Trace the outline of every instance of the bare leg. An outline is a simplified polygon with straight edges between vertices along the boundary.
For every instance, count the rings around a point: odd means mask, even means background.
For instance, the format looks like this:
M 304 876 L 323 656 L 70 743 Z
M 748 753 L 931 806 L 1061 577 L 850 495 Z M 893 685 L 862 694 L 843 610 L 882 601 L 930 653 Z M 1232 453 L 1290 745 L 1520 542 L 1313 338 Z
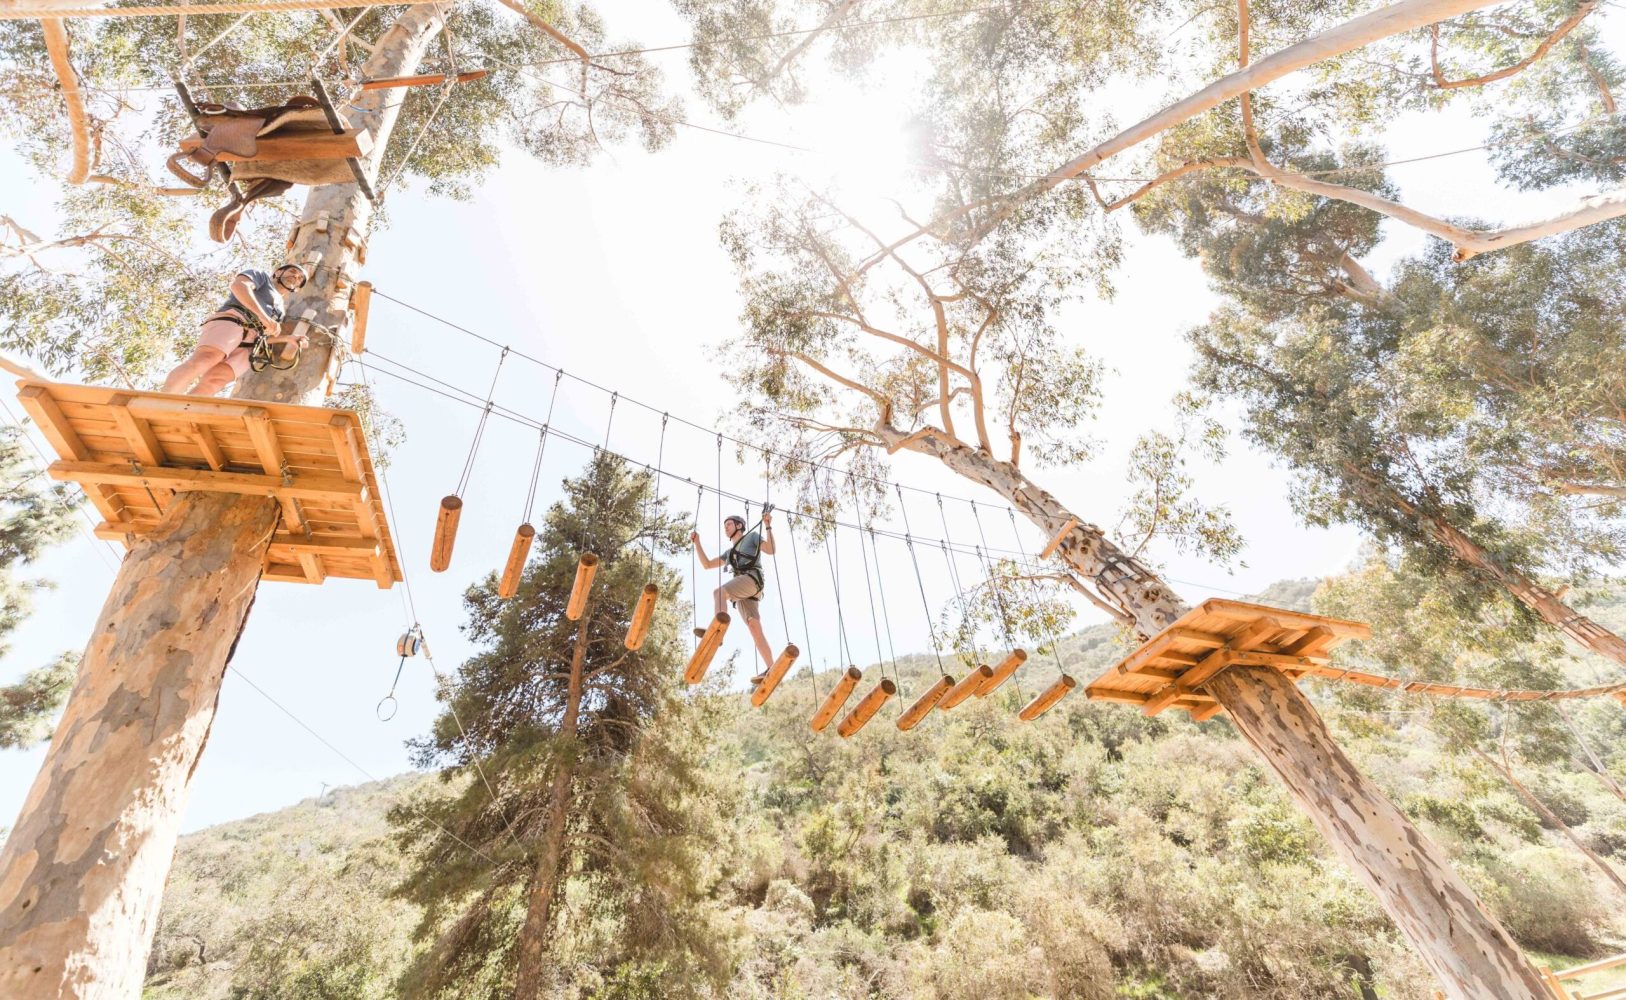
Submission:
M 163 386 L 163 391 L 171 393 L 184 392 L 191 383 L 209 373 L 211 369 L 225 361 L 225 354 L 217 348 L 200 346 L 167 376 Z
M 726 609 L 727 599 L 727 595 L 724 589 L 720 587 L 714 590 L 715 614 L 722 614 Z
M 203 396 L 212 396 L 229 385 L 235 380 L 236 374 L 229 364 L 221 361 L 207 371 L 192 390 L 191 394 Z
M 762 623 L 759 618 L 751 618 L 746 621 L 747 626 L 753 638 L 758 651 L 762 658 L 765 668 L 771 668 L 774 660 L 771 648 L 765 637 Z

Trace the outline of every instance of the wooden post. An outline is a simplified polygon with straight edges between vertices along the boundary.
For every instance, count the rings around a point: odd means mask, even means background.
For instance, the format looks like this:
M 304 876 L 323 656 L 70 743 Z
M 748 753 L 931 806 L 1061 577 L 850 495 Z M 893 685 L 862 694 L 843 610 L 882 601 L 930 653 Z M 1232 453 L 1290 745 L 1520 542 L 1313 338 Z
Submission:
M 1049 688 L 1035 697 L 1032 701 L 1020 711 L 1018 716 L 1021 721 L 1032 721 L 1043 715 L 1078 684 L 1071 676 L 1064 674 Z
M 633 612 L 624 644 L 628 650 L 635 651 L 641 649 L 651 625 L 659 590 L 657 584 L 646 584 Z
M 685 670 L 684 676 L 686 683 L 693 685 L 701 682 L 728 629 L 731 619 L 728 613 L 719 611 L 699 642 Z
M 984 698 L 996 691 L 1028 659 L 1025 650 L 1019 648 L 1014 651 L 994 669 L 993 674 L 975 691 L 975 697 Z
M 940 679 L 924 692 L 898 719 L 897 726 L 901 731 L 907 731 L 913 728 L 929 714 L 939 701 L 954 685 L 954 679 L 948 675 L 942 675 Z
M 517 592 L 524 566 L 536 532 L 534 527 L 528 523 L 523 523 L 518 528 L 499 582 L 498 595 L 500 599 L 512 599 Z
M 753 692 L 751 699 L 752 707 L 761 707 L 773 692 L 799 656 L 799 648 L 793 644 L 787 644 L 765 675 L 762 681 Z
M 349 299 L 353 317 L 350 342 L 350 350 L 353 355 L 359 355 L 365 351 L 365 341 L 373 287 L 370 281 L 360 281 L 355 286 Z
M 9 1000 L 107 1000 L 140 996 L 149 950 L 190 784 L 213 722 L 224 671 L 250 610 L 279 511 L 271 497 L 189 492 L 175 497 L 155 531 L 140 537 L 120 567 L 83 657 L 72 695 L 36 779 L 0 853 L 0 995 Z M 300 366 L 284 371 L 249 372 L 240 382 L 235 395 L 259 400 L 319 404 L 335 340 L 329 333 L 345 329 L 344 290 L 367 230 L 371 206 L 354 183 L 313 188 L 305 203 L 296 260 L 316 258 L 323 267 L 287 311 L 296 317 L 313 304 L 319 312 Z M 422 4 L 408 8 L 375 40 L 375 50 L 357 71 L 362 79 L 399 75 L 416 67 L 442 27 L 445 9 Z M 387 148 L 400 107 L 384 93 L 360 95 L 347 110 L 348 126 L 370 130 L 376 141 L 370 171 Z M 315 222 L 325 211 L 330 224 L 320 230 Z
M 862 676 L 862 672 L 855 666 L 849 666 L 815 714 L 810 723 L 812 729 L 816 732 L 822 732 L 848 699 Z
M 458 528 L 463 501 L 457 495 L 447 495 L 440 501 L 431 545 L 430 566 L 433 572 L 443 572 L 449 567 Z
M 588 552 L 581 555 L 566 611 L 566 617 L 572 621 L 579 620 L 582 616 L 589 598 L 599 559 L 596 554 Z
M 883 678 L 837 726 L 837 733 L 845 739 L 859 731 L 896 692 L 896 685 L 889 679 Z
M 938 703 L 938 709 L 945 711 L 950 710 L 973 695 L 976 691 L 990 680 L 994 673 L 993 669 L 984 663 L 969 673 L 951 688 Z

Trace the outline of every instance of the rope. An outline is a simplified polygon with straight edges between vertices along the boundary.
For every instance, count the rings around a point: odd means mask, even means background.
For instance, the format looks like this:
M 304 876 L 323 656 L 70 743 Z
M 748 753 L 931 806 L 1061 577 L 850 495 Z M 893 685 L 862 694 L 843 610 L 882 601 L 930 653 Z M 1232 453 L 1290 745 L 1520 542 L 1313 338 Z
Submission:
M 554 410 L 560 380 L 563 375 L 562 371 L 555 379 L 549 402 L 546 421 L 539 430 L 539 440 L 537 453 L 534 462 L 524 510 L 524 523 L 533 523 L 535 500 L 538 490 L 540 473 L 551 420 Z
M 608 451 L 608 447 L 615 410 L 616 404 L 619 397 L 619 393 L 612 393 L 603 444 L 599 450 L 604 451 Z
M 987 554 L 988 544 L 976 502 L 971 500 L 970 505 L 981 545 L 977 549 L 977 554 L 983 564 L 985 573 L 994 591 L 995 598 L 1001 619 L 1001 627 L 1007 645 L 1013 648 L 1017 645 L 1008 610 L 1003 598 L 1003 588 L 993 582 L 997 576 L 992 560 Z
M 456 496 L 462 497 L 471 477 L 474 463 L 482 438 L 494 405 L 494 392 L 501 369 L 508 353 L 505 349 L 498 362 L 486 399 L 485 407 L 480 416 L 466 461 L 454 492 Z
M 941 674 L 948 674 L 942 660 L 940 647 L 935 631 L 932 612 L 925 591 L 923 579 L 914 547 L 912 533 L 907 516 L 907 509 L 902 500 L 901 489 L 899 495 L 899 508 L 905 523 L 905 533 L 904 538 L 915 573 L 934 655 Z
M 832 543 L 825 546 L 828 567 L 830 571 L 834 598 L 837 610 L 838 630 L 838 652 L 842 652 L 842 661 L 847 664 L 853 664 L 855 660 L 852 653 L 851 645 L 845 632 L 844 617 L 840 594 L 838 577 L 833 555 L 833 541 L 838 535 L 834 530 L 831 535 Z
M 263 13 L 328 10 L 383 6 L 412 6 L 432 4 L 436 0 L 264 0 L 264 2 L 226 2 L 115 7 L 79 7 L 36 9 L 0 8 L 0 20 L 35 20 L 44 17 L 56 19 L 119 18 L 199 15 L 233 13 Z
M 691 545 L 691 582 L 693 627 L 695 632 L 699 632 L 699 610 L 700 594 L 698 588 L 698 575 L 697 545 Z M 697 485 L 697 496 L 694 513 L 693 529 L 694 535 L 698 537 L 699 516 L 704 494 L 704 487 Z M 697 649 L 699 639 L 699 635 L 692 635 L 693 646 Z
M 764 518 L 771 507 L 771 491 L 772 483 L 770 462 L 765 457 L 764 462 L 764 486 L 765 490 L 764 507 Z M 788 613 L 781 612 L 781 616 L 784 627 L 786 647 L 791 644 L 790 623 Z M 772 574 L 772 570 L 765 570 L 765 574 L 772 576 L 773 581 L 777 582 L 777 576 Z M 783 608 L 783 597 L 779 603 Z M 779 592 L 783 595 L 784 591 L 781 587 Z M 777 544 L 775 554 L 777 556 Z M 778 563 L 776 558 L 774 564 Z
M 870 571 L 869 555 L 864 545 L 864 521 L 862 503 L 857 488 L 855 479 L 849 475 L 848 481 L 853 493 L 855 504 L 855 518 L 859 526 L 858 540 L 865 575 L 867 592 L 878 663 L 882 669 L 882 677 L 886 676 L 886 656 L 881 644 L 879 624 L 875 609 L 877 604 Z M 894 664 L 892 680 L 902 691 L 901 679 Z
M 721 526 L 723 517 L 722 506 L 723 491 L 722 486 L 722 457 L 723 435 L 718 432 L 716 439 L 717 511 L 717 523 Z M 719 590 L 723 584 L 723 563 L 719 562 L 717 569 L 717 583 Z
M 808 622 L 805 592 L 799 566 L 799 557 L 794 539 L 795 524 L 798 515 L 787 513 L 786 519 L 794 568 L 798 591 L 798 601 L 800 605 L 804 626 L 804 641 L 808 648 L 807 669 L 813 687 L 815 711 L 821 699 L 818 687 L 813 653 L 811 649 L 811 632 Z
M 668 420 L 663 416 L 661 427 L 656 467 L 656 487 L 646 503 L 644 521 L 650 526 L 649 553 L 646 577 L 646 585 L 653 581 L 653 572 L 656 559 L 656 534 L 653 525 L 651 509 L 661 490 L 661 475 L 659 470 L 664 454 L 664 445 Z

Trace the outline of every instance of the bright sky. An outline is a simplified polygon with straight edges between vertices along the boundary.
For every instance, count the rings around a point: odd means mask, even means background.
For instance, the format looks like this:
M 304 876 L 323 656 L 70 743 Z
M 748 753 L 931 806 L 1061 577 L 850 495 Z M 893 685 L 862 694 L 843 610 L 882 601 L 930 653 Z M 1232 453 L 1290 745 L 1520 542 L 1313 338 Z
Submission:
M 732 268 L 717 243 L 717 221 L 741 199 L 740 181 L 784 171 L 881 173 L 876 153 L 904 116 L 881 96 L 832 85 L 807 110 L 757 112 L 740 129 L 831 152 L 818 158 L 687 128 L 660 154 L 621 149 L 586 170 L 557 172 L 512 154 L 469 203 L 430 200 L 403 189 L 390 201 L 391 228 L 373 235 L 366 274 L 379 290 L 620 393 L 608 446 L 642 463 L 656 460 L 661 410 L 708 426 L 734 405 L 717 345 L 735 331 L 740 307 Z M 333 581 L 320 588 L 283 584 L 263 586 L 225 687 L 185 820 L 187 830 L 289 804 L 331 786 L 394 774 L 409 767 L 403 741 L 426 730 L 435 710 L 430 670 L 422 659 L 408 661 L 398 686 L 399 713 L 386 724 L 373 715 L 395 672 L 394 640 L 411 620 L 404 597 L 359 581 Z M 374 372 L 371 377 L 385 405 L 406 423 L 409 441 L 395 454 L 388 480 L 398 518 L 392 521 L 420 619 L 443 672 L 463 658 L 460 593 L 472 580 L 500 566 L 520 518 L 537 435 L 494 420 L 478 455 L 451 571 L 430 574 L 426 550 L 438 499 L 455 487 L 479 412 Z M 1121 506 L 1123 457 L 1140 431 L 1171 424 L 1165 401 L 1183 386 L 1189 355 L 1182 335 L 1215 305 L 1195 262 L 1126 226 L 1128 247 L 1115 301 L 1071 307 L 1059 325 L 1109 364 L 1105 406 L 1093 434 L 1106 445 L 1100 458 L 1084 468 L 1033 473 L 1075 511 L 1111 527 Z M 1332 574 L 1348 566 L 1361 544 L 1354 530 L 1306 530 L 1290 515 L 1285 474 L 1236 439 L 1227 462 L 1193 469 L 1209 500 L 1229 507 L 1246 538 L 1245 567 L 1232 572 L 1164 551 L 1152 553 L 1187 600 L 1250 592 L 1281 578 Z M 875 661 L 876 631 L 852 531 L 841 540 L 841 609 L 851 653 L 842 657 L 829 569 L 822 553 L 801 550 L 809 635 L 793 587 L 774 583 L 764 611 L 771 640 L 783 642 L 788 610 L 792 637 L 823 670 L 848 657 L 861 665 Z M 112 577 L 115 552 L 82 536 L 52 552 L 37 568 L 58 587 L 42 596 L 0 669 L 1 683 L 86 640 Z M 500 351 L 390 302 L 376 299 L 367 342 L 382 354 L 479 394 L 490 383 Z M 1570 203 L 1578 192 L 1510 196 L 1498 191 L 1478 155 L 1395 168 L 1407 200 L 1436 213 L 1533 219 Z M 879 567 L 893 643 L 899 653 L 924 649 L 927 623 L 902 544 L 881 540 Z M 1484 140 L 1479 123 L 1457 115 L 1394 122 L 1386 143 L 1394 158 L 1466 148 Z M 894 479 L 979 500 L 991 548 L 1016 547 L 1003 504 L 920 458 L 903 458 Z M 0 153 L 1 209 L 44 233 L 55 190 Z M 614 34 L 656 45 L 685 38 L 685 27 L 663 5 L 640 0 L 604 4 Z M 565 380 L 554 417 L 561 429 L 598 442 L 610 421 L 609 394 Z M 539 419 L 547 412 L 553 373 L 511 356 L 497 381 L 496 400 Z M 715 438 L 674 424 L 664 442 L 664 469 L 712 485 L 717 475 Z M 14 817 L 44 754 L 41 750 L 0 754 L 0 825 Z M 547 448 L 538 507 L 557 498 L 559 479 L 580 470 L 588 450 L 556 439 Z M 725 490 L 761 498 L 760 458 L 737 468 L 729 450 L 722 471 Z M 916 536 L 934 541 L 944 535 L 934 499 L 912 496 L 908 513 Z M 921 549 L 922 570 L 934 606 L 951 598 L 942 552 Z M 1422 244 L 1417 234 L 1396 229 L 1373 263 L 1376 272 Z M 948 502 L 949 536 L 964 546 L 979 542 L 968 506 Z M 715 553 L 721 513 L 710 495 L 701 509 L 702 535 Z M 683 53 L 660 57 L 674 86 L 688 78 Z M 666 483 L 678 508 L 693 509 L 695 488 Z M 328 742 L 326 746 L 249 685 L 250 680 Z M 1020 545 L 1034 553 L 1045 541 L 1024 525 Z M 970 556 L 956 566 L 966 585 L 979 576 Z M 793 575 L 786 552 L 771 571 L 778 582 Z M 687 116 L 712 124 L 698 99 L 689 99 Z M 797 677 L 787 689 L 804 698 L 806 681 Z M 245 225 L 281 225 L 265 213 Z M 1081 624 L 1103 617 L 1085 606 Z M 728 648 L 748 644 L 741 629 Z

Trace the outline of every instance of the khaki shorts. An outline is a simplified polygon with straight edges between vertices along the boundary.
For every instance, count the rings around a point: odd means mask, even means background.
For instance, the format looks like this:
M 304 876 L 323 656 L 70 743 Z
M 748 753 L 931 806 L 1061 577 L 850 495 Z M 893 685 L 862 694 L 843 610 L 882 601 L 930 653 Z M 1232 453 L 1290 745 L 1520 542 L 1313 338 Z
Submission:
M 732 601 L 743 619 L 748 620 L 760 620 L 760 603 L 761 589 L 752 577 L 743 574 L 733 577 L 721 587 L 726 597 Z
M 218 319 L 205 322 L 199 329 L 199 345 L 214 348 L 225 354 L 225 361 L 232 369 L 236 377 L 242 377 L 250 366 L 250 346 L 243 343 L 247 330 L 241 325 L 228 320 Z

